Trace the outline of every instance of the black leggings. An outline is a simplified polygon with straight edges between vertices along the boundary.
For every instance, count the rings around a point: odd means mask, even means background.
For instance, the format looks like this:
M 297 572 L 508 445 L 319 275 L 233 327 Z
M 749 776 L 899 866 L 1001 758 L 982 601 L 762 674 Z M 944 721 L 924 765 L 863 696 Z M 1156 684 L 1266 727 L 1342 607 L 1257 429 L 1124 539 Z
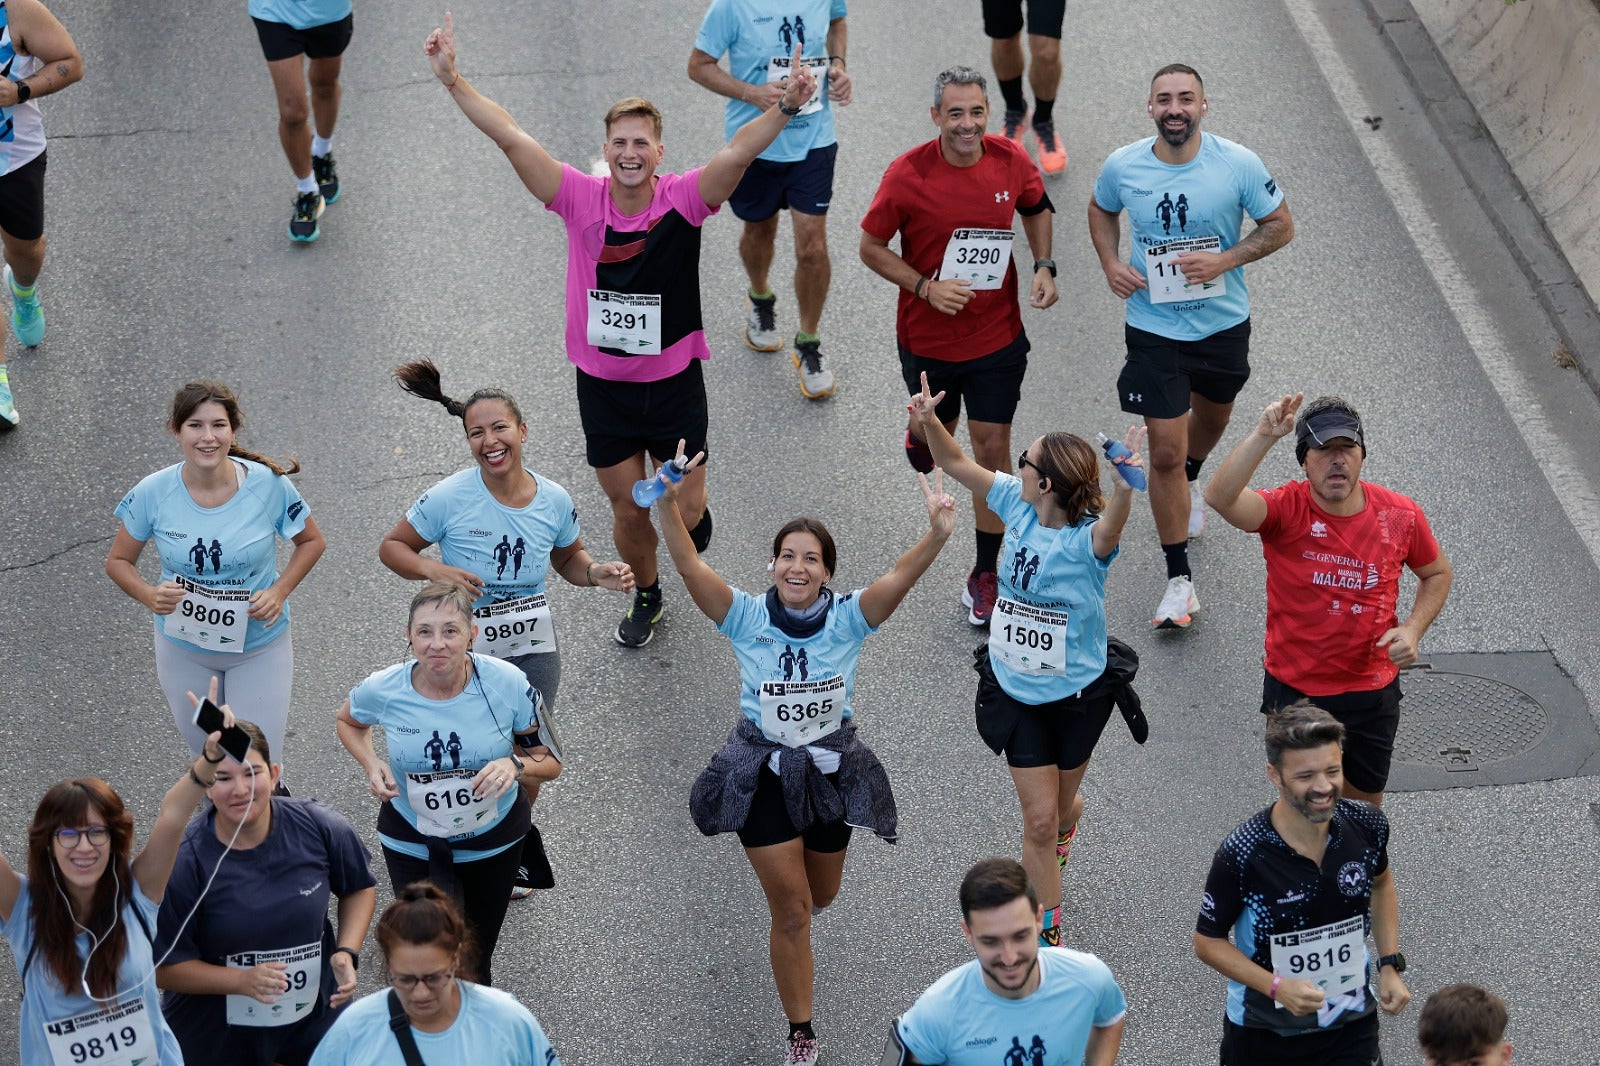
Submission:
M 491 960 L 507 910 L 522 851 L 521 840 L 492 857 L 453 865 L 456 882 L 454 895 L 477 938 L 478 958 L 463 961 L 478 983 L 491 986 Z M 427 879 L 429 875 L 429 862 L 384 847 L 382 851 L 396 897 L 408 885 Z

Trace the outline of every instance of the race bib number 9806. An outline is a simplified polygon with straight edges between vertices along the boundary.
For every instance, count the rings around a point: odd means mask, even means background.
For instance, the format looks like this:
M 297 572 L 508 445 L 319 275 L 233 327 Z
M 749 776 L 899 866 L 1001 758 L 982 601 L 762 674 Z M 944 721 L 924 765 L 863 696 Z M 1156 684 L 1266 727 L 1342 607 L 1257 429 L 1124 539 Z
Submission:
M 185 593 L 176 610 L 163 618 L 163 630 L 166 635 L 209 651 L 240 653 L 244 651 L 251 591 L 246 588 L 224 588 L 205 586 L 178 575 L 174 579 L 185 588 Z

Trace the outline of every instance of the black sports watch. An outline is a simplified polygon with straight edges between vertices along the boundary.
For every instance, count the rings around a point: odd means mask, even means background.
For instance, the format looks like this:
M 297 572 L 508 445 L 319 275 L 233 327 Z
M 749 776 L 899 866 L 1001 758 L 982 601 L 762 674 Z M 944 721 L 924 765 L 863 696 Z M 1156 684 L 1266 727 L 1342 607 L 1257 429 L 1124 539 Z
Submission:
M 352 964 L 352 968 L 359 971 L 361 959 L 359 952 L 356 950 L 345 946 L 335 947 L 330 954 L 346 953 L 350 957 Z
M 1403 974 L 1408 967 L 1403 953 L 1396 953 L 1380 957 L 1378 961 L 1378 968 L 1380 972 L 1385 967 L 1393 967 L 1398 974 Z
M 1034 262 L 1034 272 L 1037 273 L 1041 268 L 1048 269 L 1053 279 L 1057 275 L 1057 267 L 1054 259 L 1039 259 Z
M 519 776 L 524 772 L 525 766 L 523 760 L 518 757 L 513 749 L 508 756 L 513 763 Z
M 17 105 L 23 103 L 30 99 L 32 94 L 32 87 L 24 80 L 16 82 Z

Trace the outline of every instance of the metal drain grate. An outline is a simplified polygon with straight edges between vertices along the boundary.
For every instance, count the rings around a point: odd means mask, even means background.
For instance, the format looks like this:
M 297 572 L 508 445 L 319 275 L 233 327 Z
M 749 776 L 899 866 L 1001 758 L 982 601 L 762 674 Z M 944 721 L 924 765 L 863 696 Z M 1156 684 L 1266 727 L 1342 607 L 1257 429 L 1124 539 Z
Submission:
M 1550 718 L 1542 705 L 1529 693 L 1495 678 L 1431 670 L 1406 676 L 1401 685 L 1405 695 L 1395 743 L 1394 761 L 1441 767 L 1454 772 L 1470 770 L 1522 754 L 1541 743 L 1549 732 Z
M 1600 773 L 1600 734 L 1583 695 L 1549 652 L 1510 652 L 1502 653 L 1443 653 L 1430 656 L 1426 664 L 1402 673 L 1401 686 L 1404 693 L 1388 791 L 1409 791 L 1554 780 Z

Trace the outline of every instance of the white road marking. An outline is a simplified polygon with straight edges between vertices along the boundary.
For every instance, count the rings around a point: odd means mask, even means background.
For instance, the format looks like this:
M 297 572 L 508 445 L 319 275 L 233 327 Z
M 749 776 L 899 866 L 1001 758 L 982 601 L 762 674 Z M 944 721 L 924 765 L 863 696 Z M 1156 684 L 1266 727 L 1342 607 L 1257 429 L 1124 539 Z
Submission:
M 1376 113 L 1356 77 L 1344 61 L 1318 15 L 1314 0 L 1283 0 L 1286 7 L 1330 87 L 1375 174 L 1394 205 L 1409 236 L 1488 379 L 1538 461 L 1538 467 L 1591 557 L 1600 568 L 1600 494 L 1571 450 L 1564 445 L 1523 374 L 1504 333 L 1484 309 L 1487 302 L 1438 231 L 1423 194 L 1396 151 L 1385 137 L 1367 136 L 1362 116 Z

